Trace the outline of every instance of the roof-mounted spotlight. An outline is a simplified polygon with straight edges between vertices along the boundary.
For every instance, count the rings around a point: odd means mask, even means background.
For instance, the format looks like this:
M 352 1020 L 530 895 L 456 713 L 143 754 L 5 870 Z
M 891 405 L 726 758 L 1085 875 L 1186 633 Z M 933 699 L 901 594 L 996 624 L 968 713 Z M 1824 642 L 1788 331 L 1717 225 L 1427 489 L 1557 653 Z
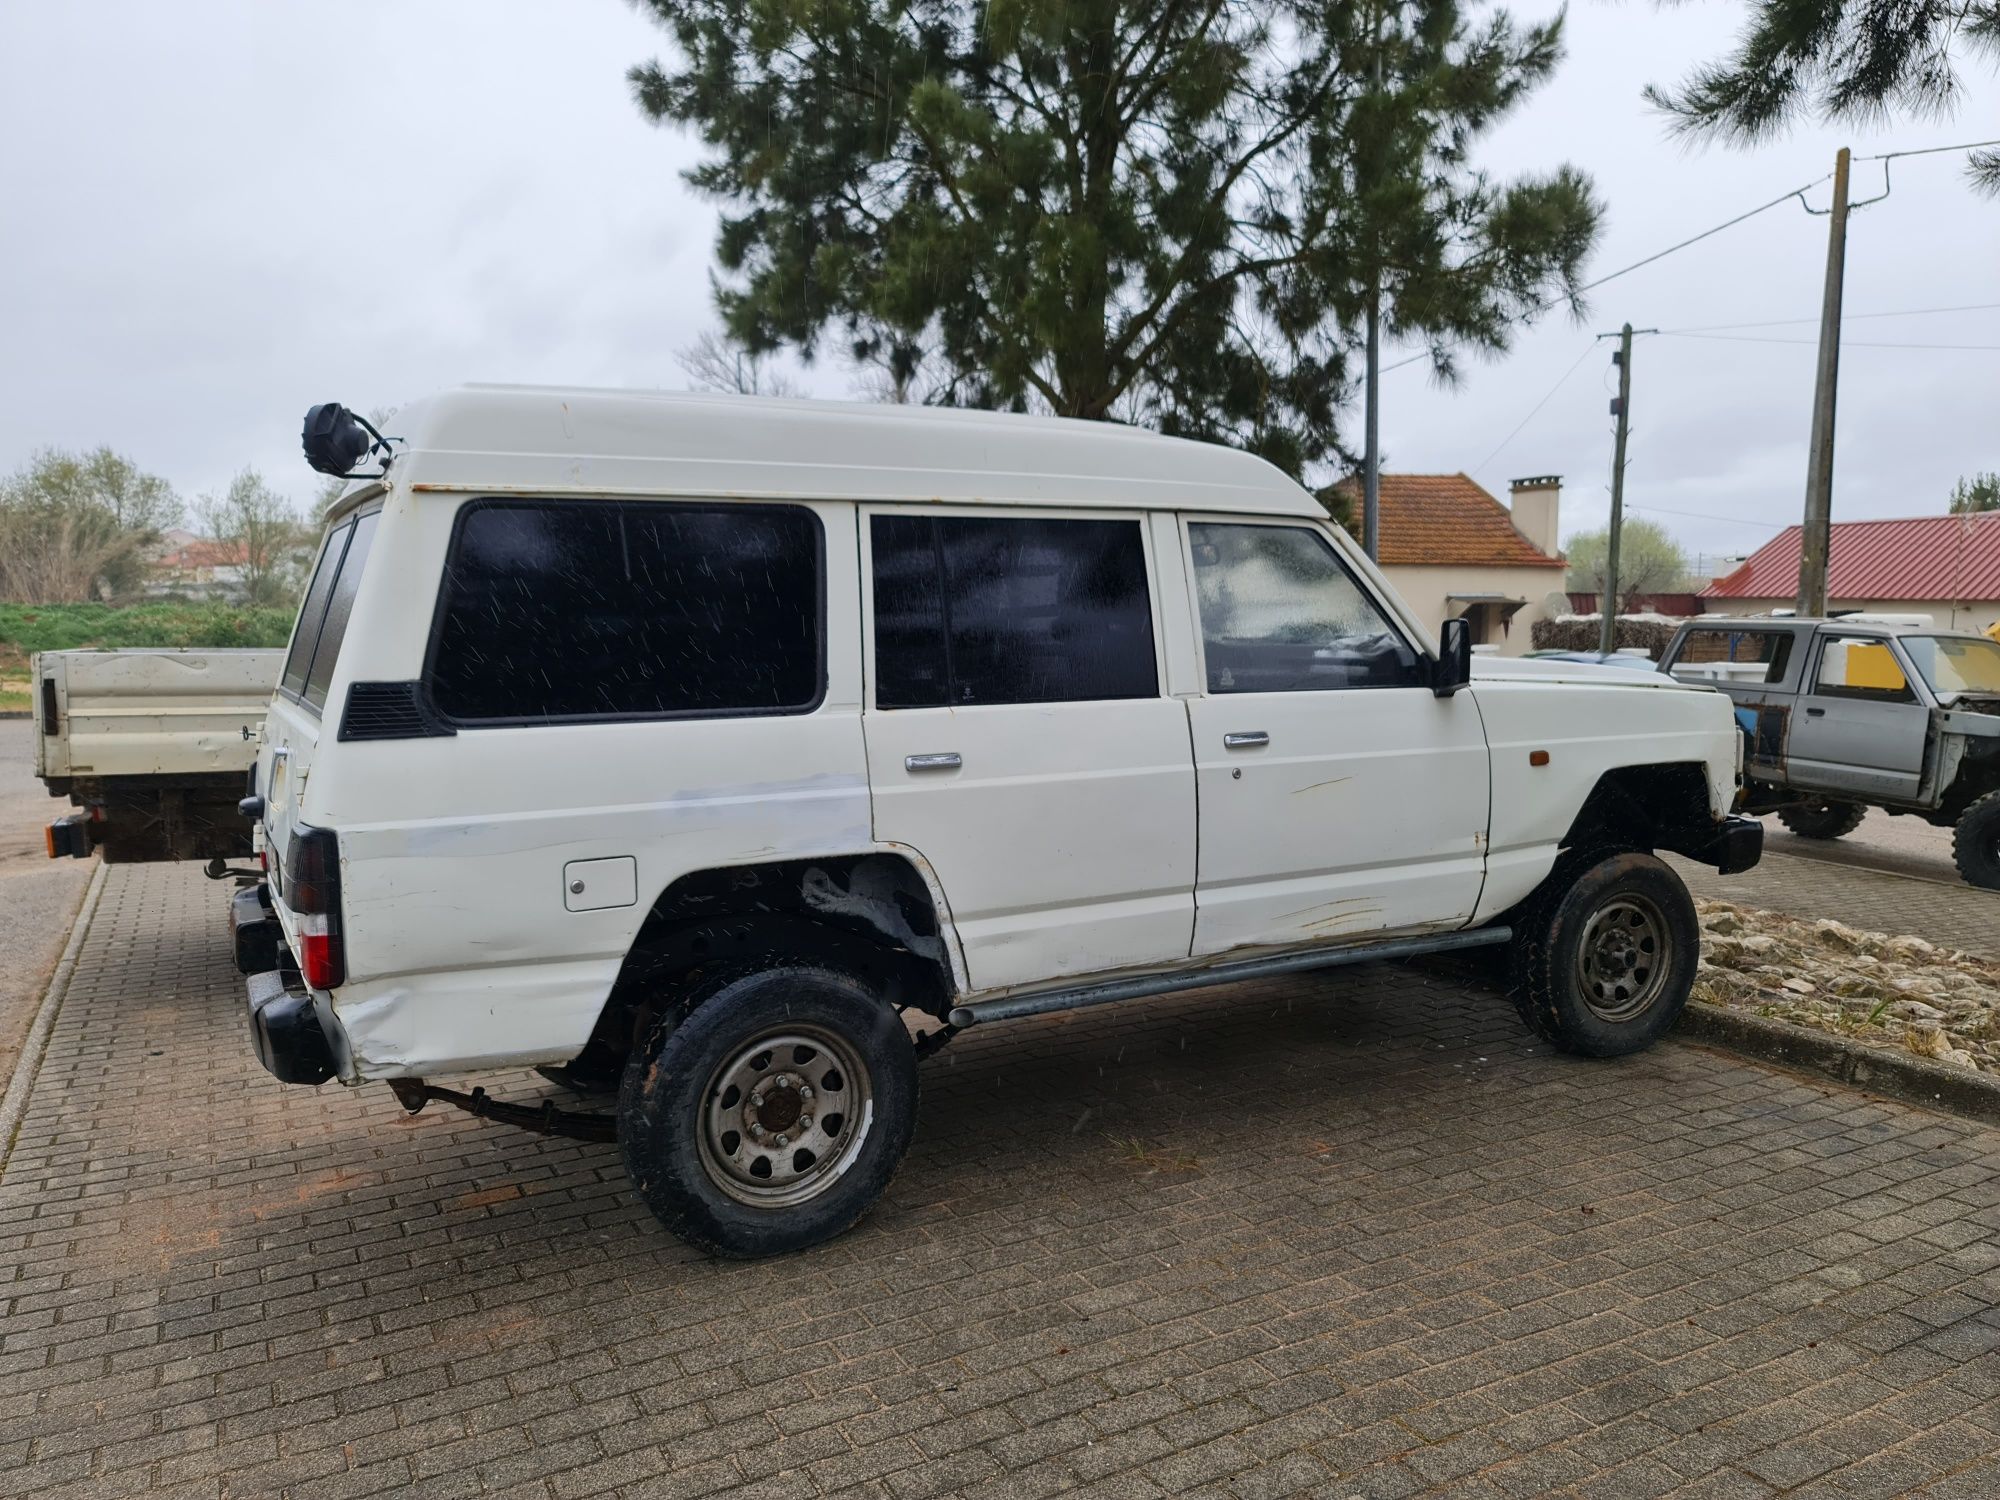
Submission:
M 317 472 L 337 477 L 381 477 L 386 474 L 391 452 L 388 440 L 364 418 L 338 403 L 325 403 L 309 407 L 303 426 L 303 450 L 309 466 Z M 367 474 L 356 473 L 356 466 L 377 451 L 382 455 L 383 469 Z

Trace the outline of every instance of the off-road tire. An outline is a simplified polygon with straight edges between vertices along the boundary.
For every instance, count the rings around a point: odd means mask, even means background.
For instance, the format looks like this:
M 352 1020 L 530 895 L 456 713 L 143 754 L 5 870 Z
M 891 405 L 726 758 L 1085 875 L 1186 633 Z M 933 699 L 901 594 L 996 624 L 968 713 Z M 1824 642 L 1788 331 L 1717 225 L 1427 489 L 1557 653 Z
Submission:
M 1526 1026 L 1559 1050 L 1602 1059 L 1642 1051 L 1672 1026 L 1686 1003 L 1697 969 L 1700 930 L 1693 902 L 1679 876 L 1652 854 L 1630 852 L 1568 859 L 1518 915 L 1513 953 L 1513 1001 Z M 1622 994 L 1618 975 L 1606 976 L 1607 947 L 1630 952 L 1630 994 Z M 1587 940 L 1591 962 L 1583 962 Z
M 1789 831 L 1801 837 L 1818 840 L 1834 840 L 1853 832 L 1863 821 L 1866 811 L 1863 805 L 1828 799 L 1824 799 L 1783 808 L 1776 814 L 1780 821 Z
M 1970 885 L 1984 889 L 2000 890 L 2000 790 L 1987 793 L 1972 803 L 1955 825 L 1953 841 L 1954 861 L 1963 879 Z
M 818 966 L 777 963 L 768 966 L 696 978 L 647 1040 L 634 1050 L 622 1078 L 617 1114 L 619 1147 L 636 1192 L 663 1225 L 684 1241 L 715 1256 L 749 1259 L 788 1253 L 823 1243 L 852 1227 L 883 1194 L 908 1149 L 918 1106 L 918 1070 L 910 1038 L 896 1012 L 854 977 Z M 827 1042 L 815 1059 L 796 1061 L 789 1051 L 767 1065 L 773 1081 L 785 1072 L 821 1085 L 808 1109 L 821 1111 L 815 1129 L 823 1131 L 837 1095 L 864 1101 L 846 1118 L 818 1183 L 803 1201 L 775 1204 L 743 1201 L 742 1193 L 760 1191 L 728 1165 L 767 1150 L 761 1143 L 722 1150 L 715 1125 L 725 1114 L 720 1076 L 736 1077 L 763 1039 L 804 1035 Z M 837 1048 L 866 1074 L 828 1087 L 824 1071 Z M 769 1148 L 782 1173 L 790 1157 Z

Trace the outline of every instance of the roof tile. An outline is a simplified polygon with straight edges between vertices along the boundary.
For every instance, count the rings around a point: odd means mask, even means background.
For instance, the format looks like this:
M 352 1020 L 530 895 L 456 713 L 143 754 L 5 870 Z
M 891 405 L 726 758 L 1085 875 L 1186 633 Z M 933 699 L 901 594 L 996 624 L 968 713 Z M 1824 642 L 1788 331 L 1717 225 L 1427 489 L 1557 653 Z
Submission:
M 2000 512 L 1890 520 L 1842 522 L 1832 524 L 1828 576 L 1828 597 L 1840 601 L 1944 601 L 1965 603 L 2000 600 Z M 1733 572 L 1702 590 L 1706 599 L 1789 599 L 1799 592 L 1800 527 L 1794 525 L 1762 547 Z
M 1380 477 L 1379 560 L 1384 565 L 1452 565 L 1565 567 L 1564 559 L 1543 553 L 1514 527 L 1509 509 L 1464 473 L 1429 475 L 1383 473 Z M 1357 515 L 1361 483 L 1351 475 L 1336 487 L 1354 496 Z

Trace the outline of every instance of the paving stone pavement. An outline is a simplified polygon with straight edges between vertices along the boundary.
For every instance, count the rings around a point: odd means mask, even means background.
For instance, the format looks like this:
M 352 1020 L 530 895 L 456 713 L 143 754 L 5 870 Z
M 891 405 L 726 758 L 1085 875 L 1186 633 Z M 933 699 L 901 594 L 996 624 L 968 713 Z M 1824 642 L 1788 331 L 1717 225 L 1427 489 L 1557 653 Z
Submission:
M 110 876 L 0 1189 L 0 1496 L 535 1496 L 1106 1496 L 1862 1496 L 2000 1494 L 2000 1132 L 1818 1085 L 1680 1043 L 1611 1065 L 1565 1060 L 1531 1044 L 1499 1000 L 1462 975 L 1375 967 L 993 1028 L 927 1063 L 918 1143 L 887 1199 L 858 1231 L 819 1252 L 753 1265 L 707 1263 L 657 1229 L 628 1193 L 612 1148 L 537 1139 L 439 1109 L 406 1118 L 385 1089 L 285 1088 L 250 1058 L 217 889 L 188 867 L 119 867 Z
M 1727 877 L 1712 869 L 1676 858 L 1671 860 L 1696 895 L 1812 919 L 1826 917 L 1866 930 L 1919 936 L 1938 944 L 2000 960 L 2000 893 L 1828 862 L 1769 852 L 1756 867 Z

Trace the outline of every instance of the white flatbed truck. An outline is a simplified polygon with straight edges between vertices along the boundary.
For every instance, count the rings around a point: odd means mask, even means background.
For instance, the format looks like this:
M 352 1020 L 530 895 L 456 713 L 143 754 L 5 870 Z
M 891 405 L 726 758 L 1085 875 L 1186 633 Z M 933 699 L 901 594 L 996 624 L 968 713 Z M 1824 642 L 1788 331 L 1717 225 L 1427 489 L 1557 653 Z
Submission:
M 87 857 L 96 850 L 110 863 L 194 859 L 221 861 L 250 855 L 252 826 L 238 811 L 284 658 L 278 649 L 142 648 L 43 652 L 32 658 L 36 770 L 53 796 L 66 798 L 77 810 L 48 824 L 45 837 L 50 857 Z

